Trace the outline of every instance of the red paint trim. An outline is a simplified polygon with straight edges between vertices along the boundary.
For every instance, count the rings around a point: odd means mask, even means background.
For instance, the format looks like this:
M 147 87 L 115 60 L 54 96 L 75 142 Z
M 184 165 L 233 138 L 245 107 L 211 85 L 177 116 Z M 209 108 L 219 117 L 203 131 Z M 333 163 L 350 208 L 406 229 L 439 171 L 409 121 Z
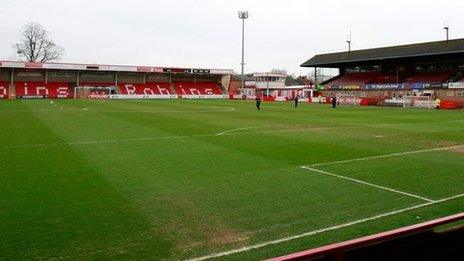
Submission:
M 25 65 L 26 68 L 42 68 L 42 63 L 34 62 L 26 62 Z
M 287 255 L 268 259 L 268 261 L 278 261 L 301 260 L 310 258 L 319 257 L 323 255 L 340 253 L 345 250 L 380 242 L 399 237 L 429 230 L 436 227 L 464 219 L 464 212 L 461 213 L 418 224 L 376 234 L 342 242 L 320 247 Z

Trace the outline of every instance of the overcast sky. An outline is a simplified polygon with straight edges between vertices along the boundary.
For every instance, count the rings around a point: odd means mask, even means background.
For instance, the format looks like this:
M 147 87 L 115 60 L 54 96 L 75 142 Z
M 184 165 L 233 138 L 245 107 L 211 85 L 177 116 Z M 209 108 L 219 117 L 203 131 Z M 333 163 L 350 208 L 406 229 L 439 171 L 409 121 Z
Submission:
M 250 16 L 246 23 L 246 72 L 267 71 L 276 68 L 286 69 L 289 73 L 306 74 L 309 70 L 298 67 L 302 62 L 318 53 L 346 50 L 346 41 L 351 27 L 353 49 L 439 40 L 444 39 L 443 25 L 447 20 L 451 27 L 451 38 L 464 38 L 464 0 L 425 1 L 421 0 L 384 1 L 366 0 L 327 0 L 321 1 L 299 0 L 151 0 L 81 0 L 77 1 L 61 0 L 0 0 L 0 59 L 11 59 L 14 53 L 12 46 L 19 38 L 19 31 L 24 24 L 32 21 L 40 23 L 50 31 L 54 40 L 66 50 L 62 62 L 73 62 L 215 68 L 225 68 L 240 71 L 241 37 L 241 23 L 237 16 L 237 10 L 249 10 Z

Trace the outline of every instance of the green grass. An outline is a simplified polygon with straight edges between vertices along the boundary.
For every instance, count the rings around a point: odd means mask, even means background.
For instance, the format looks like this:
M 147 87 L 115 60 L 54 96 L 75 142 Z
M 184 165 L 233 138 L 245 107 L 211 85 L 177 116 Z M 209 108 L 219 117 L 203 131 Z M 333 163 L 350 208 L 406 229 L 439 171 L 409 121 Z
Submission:
M 45 100 L 0 101 L 0 259 L 109 259 L 187 259 L 240 248 L 338 225 L 426 203 L 423 200 L 303 169 L 299 166 L 410 151 L 464 144 L 464 113 L 460 111 L 405 110 L 400 108 L 344 107 L 333 109 L 327 106 L 302 104 L 297 110 L 289 103 L 264 103 L 262 112 L 255 111 L 253 102 L 237 101 L 114 101 L 58 100 L 53 104 Z M 439 200 L 464 193 L 464 148 L 454 150 L 436 151 L 321 166 L 316 169 L 391 188 L 434 200 Z M 325 232 L 222 257 L 226 259 L 252 260 L 276 256 L 408 225 L 464 211 L 464 197 L 454 199 Z

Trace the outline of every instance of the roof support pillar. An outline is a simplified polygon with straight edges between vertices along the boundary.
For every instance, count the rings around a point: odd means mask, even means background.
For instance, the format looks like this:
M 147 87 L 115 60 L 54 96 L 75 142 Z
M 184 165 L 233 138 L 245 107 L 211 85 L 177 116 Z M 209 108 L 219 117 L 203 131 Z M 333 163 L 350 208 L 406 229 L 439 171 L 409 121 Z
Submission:
M 397 63 L 396 68 L 396 76 L 397 84 L 399 84 L 399 67 Z
M 76 86 L 79 86 L 80 82 L 80 72 L 78 71 L 76 71 Z
M 317 67 L 314 67 L 314 81 L 317 86 L 318 83 L 318 81 L 317 78 L 318 80 L 317 75 Z
M 14 85 L 14 72 L 15 74 L 14 68 L 11 68 L 10 81 L 11 86 L 13 83 Z

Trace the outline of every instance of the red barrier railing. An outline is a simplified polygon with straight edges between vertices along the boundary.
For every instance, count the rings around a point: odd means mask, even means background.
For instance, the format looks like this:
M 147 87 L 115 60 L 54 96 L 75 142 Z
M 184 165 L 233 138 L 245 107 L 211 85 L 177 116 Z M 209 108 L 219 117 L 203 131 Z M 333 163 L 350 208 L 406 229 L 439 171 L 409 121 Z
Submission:
M 306 260 L 326 256 L 331 256 L 335 258 L 335 260 L 343 260 L 343 253 L 348 250 L 381 242 L 402 237 L 403 236 L 410 235 L 430 230 L 440 226 L 462 220 L 464 220 L 464 212 L 461 213 L 434 220 L 414 225 L 368 236 L 343 242 L 333 244 L 312 249 L 283 256 L 270 259 L 267 261 L 287 261 Z

